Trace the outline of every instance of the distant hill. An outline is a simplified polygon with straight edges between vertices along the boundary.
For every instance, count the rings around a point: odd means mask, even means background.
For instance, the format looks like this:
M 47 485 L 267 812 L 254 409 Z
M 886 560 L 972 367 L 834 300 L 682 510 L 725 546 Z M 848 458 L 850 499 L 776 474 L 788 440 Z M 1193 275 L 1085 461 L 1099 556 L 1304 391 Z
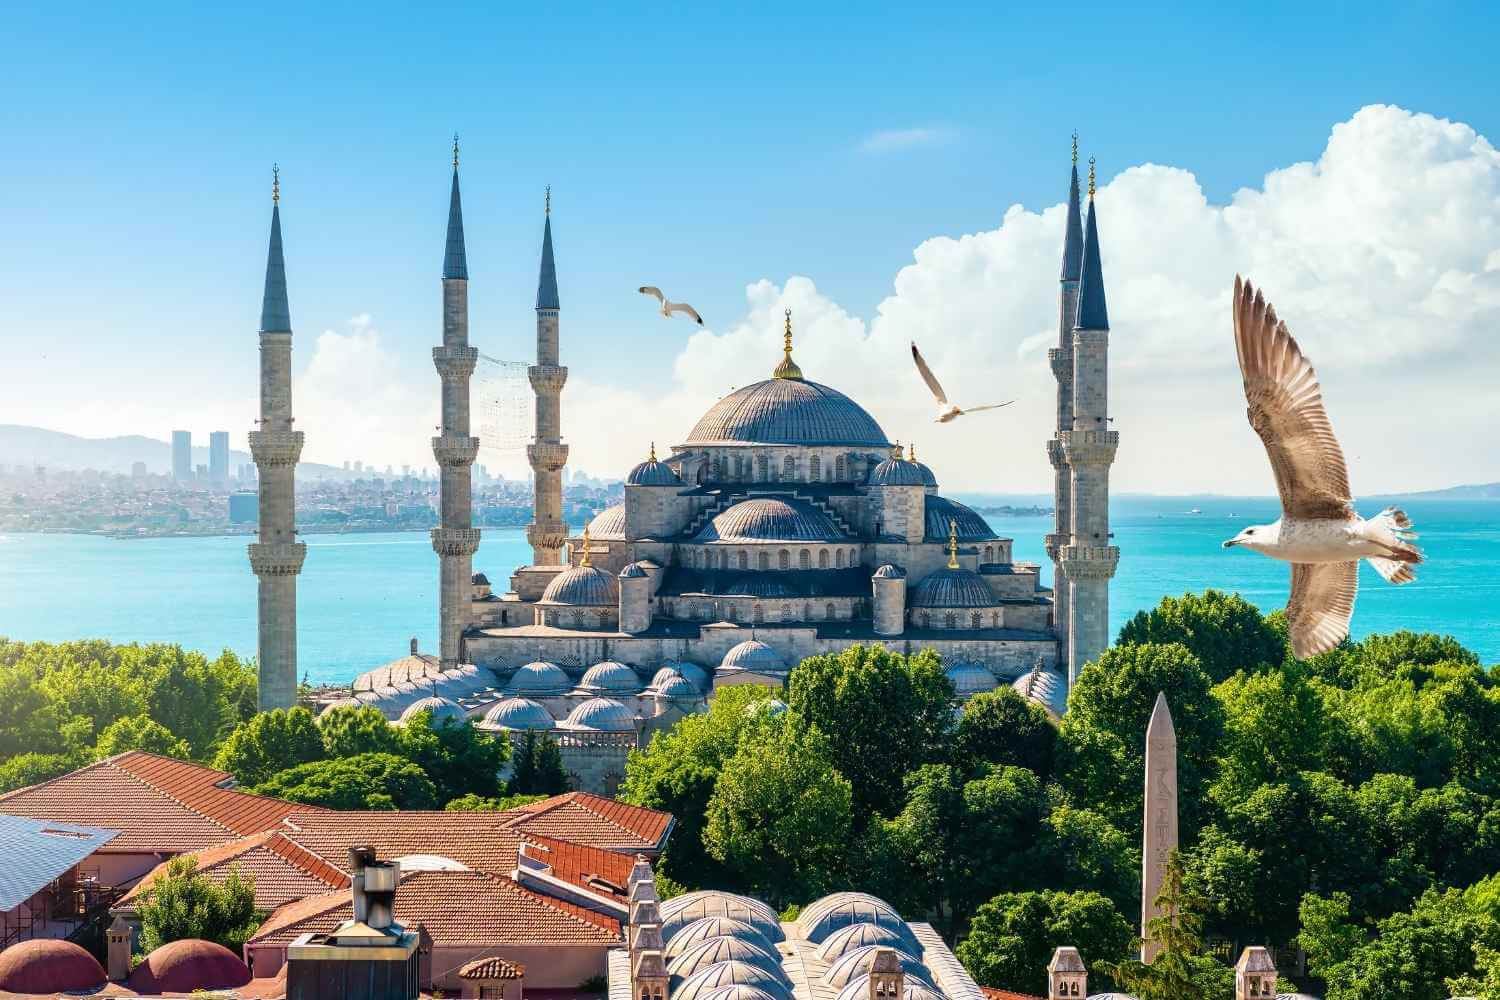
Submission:
M 88 438 L 32 426 L 0 424 L 0 465 L 42 465 L 52 469 L 89 469 L 128 474 L 134 462 L 144 462 L 151 473 L 167 474 L 171 469 L 171 446 L 169 442 L 136 435 L 101 438 Z M 312 479 L 352 477 L 341 468 L 305 462 L 298 465 L 298 474 Z M 193 465 L 208 464 L 207 432 L 194 435 Z M 229 460 L 231 475 L 239 464 L 253 461 L 247 452 L 230 449 Z
M 1438 490 L 1413 493 L 1402 495 L 1426 499 L 1500 499 L 1500 482 L 1494 483 L 1460 485 Z

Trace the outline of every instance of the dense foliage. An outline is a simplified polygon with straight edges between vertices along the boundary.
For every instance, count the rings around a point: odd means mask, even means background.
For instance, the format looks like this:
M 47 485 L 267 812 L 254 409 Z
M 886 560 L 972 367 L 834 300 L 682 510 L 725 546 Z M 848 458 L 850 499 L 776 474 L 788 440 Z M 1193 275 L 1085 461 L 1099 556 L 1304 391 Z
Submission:
M 237 869 L 232 869 L 220 884 L 197 872 L 196 863 L 191 857 L 183 856 L 170 861 L 165 872 L 154 879 L 135 905 L 141 923 L 140 948 L 148 954 L 164 944 L 183 939 L 200 939 L 217 942 L 237 954 L 265 917 L 255 909 L 253 880 L 241 877 Z
M 372 753 L 302 764 L 277 773 L 250 790 L 256 793 L 290 801 L 342 810 L 434 809 L 440 805 L 438 792 L 434 784 L 416 763 L 394 754 Z
M 1050 942 L 1068 942 L 1087 957 L 1094 970 L 1089 981 L 1090 990 L 1101 992 L 1113 985 L 1100 963 L 1123 960 L 1138 945 L 1131 925 L 1105 897 L 1093 892 L 1048 891 L 1039 892 L 1001 893 L 983 905 L 975 912 L 968 937 L 957 946 L 956 954 L 980 983 L 1003 982 L 1013 989 L 1036 995 L 1047 994 L 1047 965 L 1055 948 Z

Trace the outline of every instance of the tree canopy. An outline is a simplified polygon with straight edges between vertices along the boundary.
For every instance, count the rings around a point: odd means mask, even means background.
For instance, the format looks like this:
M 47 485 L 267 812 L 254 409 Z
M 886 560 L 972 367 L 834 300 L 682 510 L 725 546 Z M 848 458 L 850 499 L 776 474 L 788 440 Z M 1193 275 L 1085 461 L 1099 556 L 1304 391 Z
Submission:
M 279 772 L 250 790 L 256 793 L 290 801 L 342 810 L 436 809 L 440 802 L 436 787 L 421 767 L 404 757 L 376 753 L 306 763 Z
M 289 709 L 277 709 L 260 713 L 235 728 L 221 746 L 214 760 L 215 767 L 233 774 L 242 785 L 255 785 L 266 781 L 279 772 L 324 758 L 323 740 L 317 724 L 308 710 L 300 706 Z
M 181 856 L 170 861 L 165 872 L 153 879 L 135 906 L 141 923 L 141 949 L 148 954 L 164 944 L 183 939 L 202 939 L 220 944 L 237 954 L 241 952 L 244 942 L 254 934 L 265 916 L 254 908 L 254 880 L 241 876 L 237 868 L 231 869 L 222 882 L 217 882 L 198 872 L 193 857 Z
M 1137 944 L 1132 926 L 1108 899 L 1094 892 L 1047 891 L 998 894 L 977 909 L 967 937 L 957 946 L 956 954 L 979 984 L 1045 996 L 1047 989 L 1046 967 L 1056 947 L 1076 946 L 1094 971 L 1089 980 L 1090 991 L 1104 992 L 1113 985 L 1102 966 L 1124 960 Z

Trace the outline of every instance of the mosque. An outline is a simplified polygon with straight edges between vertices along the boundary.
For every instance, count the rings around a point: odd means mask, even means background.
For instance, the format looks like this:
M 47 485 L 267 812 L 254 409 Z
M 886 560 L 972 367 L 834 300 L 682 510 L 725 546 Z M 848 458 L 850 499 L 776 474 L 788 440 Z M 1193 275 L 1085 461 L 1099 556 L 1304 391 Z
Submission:
M 625 477 L 624 500 L 572 534 L 561 518 L 562 390 L 569 372 L 560 363 L 560 300 L 548 195 L 536 305 L 537 361 L 528 371 L 535 396 L 535 435 L 527 453 L 535 475 L 532 564 L 515 568 L 502 589 L 471 565 L 481 534 L 472 524 L 469 472 L 480 442 L 469 433 L 469 382 L 478 352 L 468 344 L 467 271 L 456 145 L 443 276 L 443 341 L 433 352 L 442 390 L 442 426 L 432 445 L 442 473 L 441 525 L 431 535 L 440 562 L 439 655 L 417 652 L 358 677 L 349 700 L 377 706 L 392 719 L 425 709 L 514 735 L 543 730 L 557 739 L 574 780 L 584 789 L 613 792 L 629 750 L 690 712 L 703 710 L 717 688 L 734 684 L 782 685 L 800 659 L 863 642 L 910 654 L 928 648 L 940 654 L 960 700 L 1007 683 L 1055 716 L 1064 712 L 1070 679 L 1107 645 L 1108 582 L 1119 556 L 1108 535 L 1108 471 L 1117 441 L 1106 416 L 1108 331 L 1090 172 L 1087 226 L 1081 224 L 1076 141 L 1059 296 L 1059 347 L 1048 353 L 1058 382 L 1058 427 L 1046 450 L 1057 472 L 1057 528 L 1046 540 L 1058 588 L 1043 586 L 1038 565 L 1014 561 L 1011 543 L 968 506 L 941 494 L 937 472 L 897 445 L 866 408 L 802 370 L 794 358 L 793 315 L 785 313 L 781 357 L 767 359 L 770 375 L 722 397 L 660 456 L 653 443 Z M 266 660 L 285 648 L 286 625 L 277 626 L 262 575 L 262 691 L 281 689 L 263 679 L 287 668 Z M 289 330 L 278 218 L 267 279 L 268 310 Z M 279 393 L 280 367 L 262 379 L 290 419 L 290 392 Z M 272 476 L 261 488 L 287 489 Z

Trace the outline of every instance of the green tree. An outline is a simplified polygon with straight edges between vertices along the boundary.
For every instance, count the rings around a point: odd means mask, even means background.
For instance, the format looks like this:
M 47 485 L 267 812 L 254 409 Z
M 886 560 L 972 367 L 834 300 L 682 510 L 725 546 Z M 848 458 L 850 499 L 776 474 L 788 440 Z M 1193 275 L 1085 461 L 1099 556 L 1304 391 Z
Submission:
M 326 757 L 331 758 L 349 757 L 369 753 L 401 753 L 399 731 L 388 722 L 379 709 L 368 705 L 356 706 L 341 706 L 328 709 L 318 716 L 317 723 Z
M 470 793 L 447 802 L 443 807 L 445 811 L 477 811 L 500 812 L 512 810 L 535 802 L 544 800 L 549 796 L 524 794 L 510 795 L 498 798 L 488 798 Z
M 828 737 L 836 768 L 850 781 L 858 816 L 893 816 L 903 805 L 903 776 L 925 763 L 938 761 L 944 756 L 952 726 L 953 689 L 936 654 L 928 650 L 908 657 L 879 646 L 855 645 L 835 654 L 824 654 L 805 659 L 791 672 L 788 682 L 788 703 L 793 711 Z
M 185 760 L 191 758 L 191 749 L 185 741 L 179 739 L 163 726 L 143 714 L 118 718 L 107 726 L 101 732 L 94 751 L 95 756 L 102 758 L 133 750 L 139 750 Z
M 776 909 L 826 893 L 834 884 L 853 831 L 851 784 L 835 769 L 826 737 L 796 719 L 788 724 L 754 734 L 724 763 L 708 803 L 703 842 L 708 853 L 751 891 L 769 900 Z
M 964 703 L 953 740 L 953 760 L 970 771 L 978 770 L 983 764 L 1011 765 L 1026 768 L 1045 780 L 1051 773 L 1058 728 L 1043 709 L 1008 686 L 976 695 Z
M 255 793 L 291 801 L 343 810 L 435 809 L 440 801 L 434 784 L 417 764 L 402 757 L 388 754 L 365 754 L 347 758 L 309 762 L 280 772 L 251 789 Z
M 209 757 L 220 739 L 241 721 L 229 699 L 230 691 L 225 673 L 211 664 L 199 653 L 185 651 L 178 645 L 153 645 L 126 652 L 129 659 L 148 674 L 149 682 L 148 703 L 150 717 L 189 743 L 195 757 Z
M 59 737 L 58 728 L 62 720 L 39 685 L 40 671 L 31 665 L 18 662 L 13 665 L 0 666 L 0 757 L 25 753 L 54 753 L 65 749 L 64 741 Z
M 67 773 L 80 766 L 82 762 L 76 756 L 69 754 L 22 753 L 9 758 L 0 764 L 0 793 L 40 783 Z
M 266 781 L 279 772 L 324 758 L 324 745 L 319 729 L 310 712 L 301 706 L 264 712 L 235 727 L 218 751 L 213 763 L 216 768 L 232 773 L 242 785 L 256 785 Z
M 1286 659 L 1287 651 L 1284 635 L 1268 622 L 1257 608 L 1239 596 L 1210 589 L 1201 594 L 1185 594 L 1180 598 L 1164 597 L 1154 610 L 1140 612 L 1121 629 L 1117 644 L 1181 644 L 1192 652 L 1211 679 L 1217 683 L 1242 670 L 1252 672 L 1279 665 Z
M 1453 977 L 1448 980 L 1447 987 L 1451 995 L 1472 997 L 1476 1000 L 1500 1000 L 1500 951 L 1484 945 L 1475 945 L 1475 973 Z
M 1221 707 L 1224 719 L 1224 734 L 1219 751 L 1219 774 L 1212 793 L 1216 799 L 1229 800 L 1247 795 L 1262 784 L 1283 780 L 1297 772 L 1322 770 L 1330 723 L 1320 686 L 1293 671 L 1278 668 L 1252 673 L 1239 672 L 1216 686 L 1211 693 Z
M 968 936 L 957 946 L 956 955 L 976 980 L 985 986 L 1032 994 L 1047 993 L 1046 966 L 1057 946 L 1076 946 L 1095 971 L 1089 986 L 1102 993 L 1112 986 L 1108 976 L 1099 971 L 1104 963 L 1123 961 L 1133 949 L 1136 939 L 1131 926 L 1110 900 L 1095 892 L 1046 891 L 999 894 L 979 908 L 973 919 Z
M 85 659 L 64 658 L 39 679 L 38 687 L 46 696 L 59 717 L 68 716 L 87 718 L 90 724 L 90 740 L 99 735 L 114 722 L 122 718 L 148 716 L 148 685 L 144 676 L 92 657 Z
M 253 879 L 242 878 L 237 869 L 232 869 L 220 884 L 197 872 L 194 858 L 183 856 L 171 860 L 166 871 L 151 882 L 136 906 L 141 925 L 141 947 L 147 954 L 165 944 L 182 939 L 201 939 L 216 942 L 238 954 L 265 917 L 255 909 Z
M 1232 996 L 1234 981 L 1233 971 L 1202 952 L 1203 901 L 1188 894 L 1183 885 L 1183 868 L 1179 857 L 1174 854 L 1166 866 L 1160 891 L 1155 899 L 1158 914 L 1146 922 L 1146 938 L 1160 948 L 1150 965 L 1134 960 L 1100 963 L 1095 965 L 1113 978 L 1121 989 L 1141 1000 L 1227 1000 Z
M 534 795 L 543 797 L 568 791 L 569 779 L 561 758 L 560 749 L 554 738 L 528 729 L 519 746 L 513 747 L 513 768 L 507 787 L 510 795 Z
M 1037 856 L 1040 884 L 1072 892 L 1093 891 L 1104 895 L 1123 913 L 1138 912 L 1141 861 L 1139 845 L 1097 812 L 1061 804 L 1054 807 L 1047 816 Z
M 405 720 L 399 729 L 400 753 L 419 766 L 436 787 L 437 801 L 444 802 L 468 793 L 494 797 L 501 792 L 499 774 L 508 757 L 509 745 L 503 737 L 481 732 L 470 721 L 436 720 L 431 712 L 423 711 Z

